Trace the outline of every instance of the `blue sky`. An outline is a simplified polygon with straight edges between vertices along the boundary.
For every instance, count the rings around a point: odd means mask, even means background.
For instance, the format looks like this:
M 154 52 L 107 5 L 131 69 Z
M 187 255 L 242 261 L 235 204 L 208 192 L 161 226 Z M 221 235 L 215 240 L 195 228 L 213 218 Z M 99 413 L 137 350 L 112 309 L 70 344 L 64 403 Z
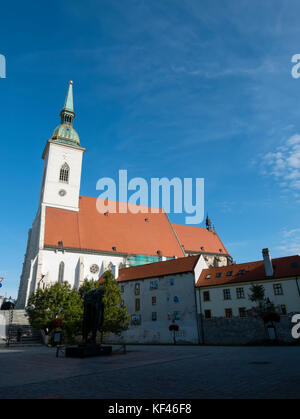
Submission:
M 291 57 L 300 51 L 299 1 L 215 0 L 115 0 L 55 1 L 18 1 L 2 4 L 0 22 L 0 53 L 6 56 L 7 79 L 0 79 L 1 115 L 1 220 L 0 275 L 5 277 L 1 293 L 16 296 L 26 245 L 27 235 L 37 208 L 42 169 L 41 155 L 46 142 L 59 122 L 59 113 L 63 105 L 68 81 L 74 79 L 75 125 L 86 152 L 84 158 L 81 194 L 97 197 L 96 182 L 102 176 L 116 177 L 118 169 L 128 169 L 128 177 L 205 177 L 205 206 L 221 238 L 236 262 L 260 259 L 262 247 L 269 247 L 272 257 L 300 253 L 300 80 L 291 77 Z M 171 215 L 172 222 L 184 223 L 184 215 Z

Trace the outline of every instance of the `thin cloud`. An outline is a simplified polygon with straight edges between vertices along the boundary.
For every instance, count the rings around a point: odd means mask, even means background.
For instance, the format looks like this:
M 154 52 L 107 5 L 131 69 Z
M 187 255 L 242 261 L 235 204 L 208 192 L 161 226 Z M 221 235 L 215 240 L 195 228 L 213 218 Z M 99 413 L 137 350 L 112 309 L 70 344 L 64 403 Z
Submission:
M 282 254 L 287 255 L 289 255 L 300 254 L 300 228 L 296 228 L 294 229 L 288 230 L 284 230 L 281 234 L 280 245 L 275 248 Z
M 274 152 L 269 152 L 262 157 L 261 162 L 261 173 L 266 176 L 271 176 L 278 182 L 279 186 L 288 191 L 300 191 L 300 134 L 294 134 L 282 145 L 277 147 Z

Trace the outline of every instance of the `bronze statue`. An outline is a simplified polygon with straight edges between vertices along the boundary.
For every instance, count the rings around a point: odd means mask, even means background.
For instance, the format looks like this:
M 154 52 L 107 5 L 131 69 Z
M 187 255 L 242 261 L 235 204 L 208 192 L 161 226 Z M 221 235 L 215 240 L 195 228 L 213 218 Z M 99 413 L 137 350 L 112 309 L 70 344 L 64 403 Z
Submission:
M 97 330 L 100 330 L 102 326 L 104 318 L 104 308 L 103 297 L 104 293 L 101 287 L 88 291 L 84 297 L 84 307 L 83 330 L 83 343 L 92 343 L 96 344 L 96 338 Z M 91 338 L 89 340 L 89 333 L 92 332 Z
M 101 330 L 104 318 L 104 305 L 103 300 L 104 292 L 101 287 L 88 291 L 84 297 L 84 306 L 83 329 L 83 343 L 76 346 L 72 346 L 66 347 L 65 354 L 66 357 L 84 358 L 93 356 L 112 355 L 112 346 L 96 345 L 96 335 L 98 330 Z M 90 333 L 91 333 L 91 337 L 89 338 Z

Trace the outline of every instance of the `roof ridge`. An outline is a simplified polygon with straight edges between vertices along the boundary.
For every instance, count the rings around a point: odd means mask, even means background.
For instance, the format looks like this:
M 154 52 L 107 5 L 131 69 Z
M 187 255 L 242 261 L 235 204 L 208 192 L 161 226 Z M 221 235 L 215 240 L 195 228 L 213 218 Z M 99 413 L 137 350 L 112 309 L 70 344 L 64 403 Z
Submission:
M 202 269 L 205 270 L 211 270 L 216 269 L 214 270 L 223 269 L 228 269 L 236 267 L 242 265 L 246 265 L 260 263 L 264 263 L 264 260 L 262 259 L 255 261 L 237 263 L 230 265 L 223 266 L 217 267 L 213 267 Z M 272 262 L 285 259 L 299 257 L 300 259 L 300 256 L 298 255 L 292 255 L 288 256 L 285 256 L 276 258 L 272 258 Z
M 80 198 L 85 198 L 97 200 L 98 199 L 109 202 L 121 203 L 126 204 L 130 206 L 138 207 L 142 208 L 153 209 L 159 210 L 159 212 L 153 212 L 153 214 L 161 213 L 166 214 L 165 210 L 162 208 L 155 207 L 137 204 L 132 203 L 128 202 L 120 201 L 121 200 L 106 199 L 97 197 L 82 195 L 80 195 Z M 150 213 L 152 212 L 150 211 L 149 211 Z

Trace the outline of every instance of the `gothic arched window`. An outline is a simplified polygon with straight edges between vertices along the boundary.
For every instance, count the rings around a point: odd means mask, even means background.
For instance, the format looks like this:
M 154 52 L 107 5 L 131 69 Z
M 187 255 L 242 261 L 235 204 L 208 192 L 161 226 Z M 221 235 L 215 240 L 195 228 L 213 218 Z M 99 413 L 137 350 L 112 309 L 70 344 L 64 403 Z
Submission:
M 64 266 L 65 266 L 63 261 L 62 261 L 59 266 L 58 281 L 58 282 L 63 283 L 64 277 Z
M 59 181 L 64 183 L 68 183 L 69 181 L 69 175 L 70 169 L 67 163 L 64 163 L 61 168 L 60 171 Z

